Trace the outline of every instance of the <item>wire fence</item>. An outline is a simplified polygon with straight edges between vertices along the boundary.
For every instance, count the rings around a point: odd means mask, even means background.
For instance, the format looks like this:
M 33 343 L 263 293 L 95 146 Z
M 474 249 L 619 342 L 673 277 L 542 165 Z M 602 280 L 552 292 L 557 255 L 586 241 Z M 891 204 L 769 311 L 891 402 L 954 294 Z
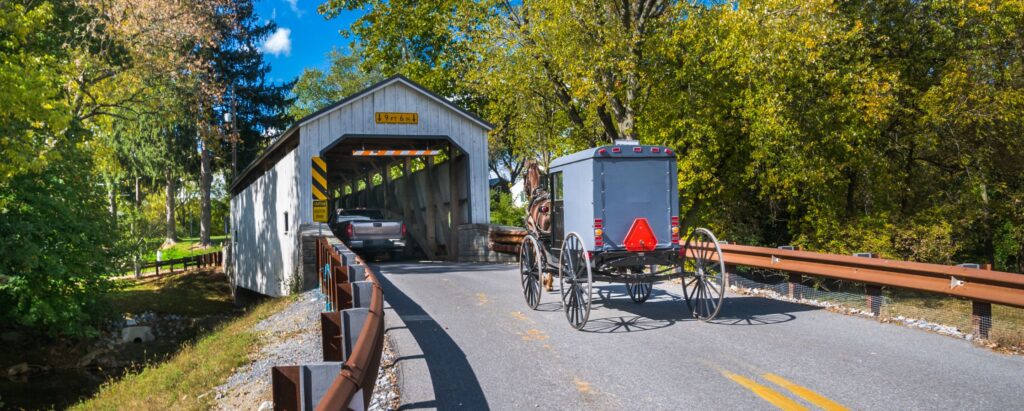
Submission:
M 1005 349 L 1012 352 L 1024 353 L 1024 309 L 996 304 L 977 303 L 970 300 L 945 295 L 870 285 L 863 283 L 806 276 L 775 270 L 745 267 L 737 267 L 729 271 L 729 285 L 734 292 L 823 307 L 845 313 L 873 317 L 883 322 L 889 322 L 969 340 L 988 347 Z

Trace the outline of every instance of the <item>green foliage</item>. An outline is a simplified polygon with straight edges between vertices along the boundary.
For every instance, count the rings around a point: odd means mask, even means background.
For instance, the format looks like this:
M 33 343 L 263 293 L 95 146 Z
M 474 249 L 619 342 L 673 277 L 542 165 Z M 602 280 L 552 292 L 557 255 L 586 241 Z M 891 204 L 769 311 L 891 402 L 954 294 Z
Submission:
M 364 71 L 360 66 L 361 61 L 357 50 L 351 50 L 348 54 L 336 49 L 329 53 L 330 66 L 327 72 L 314 68 L 306 68 L 295 82 L 292 92 L 295 97 L 295 101 L 288 111 L 293 118 L 300 119 L 318 110 L 359 91 L 384 78 L 380 73 L 372 68 L 368 71 Z
M 319 10 L 329 17 L 347 9 L 367 11 L 350 29 L 363 49 L 363 63 L 407 74 L 446 95 L 468 96 L 464 102 L 498 126 L 490 135 L 492 172 L 515 179 L 518 159 L 535 158 L 546 164 L 551 157 L 621 136 L 671 146 L 678 152 L 682 211 L 686 226 L 712 226 L 726 239 L 755 244 L 795 244 L 810 249 L 838 252 L 870 251 L 896 257 L 943 263 L 966 261 L 994 262 L 997 269 L 1020 269 L 1024 189 L 1024 59 L 1024 7 L 1019 2 L 949 1 L 926 2 L 765 0 L 756 2 L 558 1 L 520 3 L 447 1 L 416 8 L 403 1 L 337 1 L 327 1 Z
M 525 224 L 525 207 L 514 205 L 511 194 L 498 190 L 492 190 L 490 203 L 491 213 L 491 223 L 494 224 L 523 227 Z
M 16 173 L 26 170 L 40 171 L 54 156 L 53 142 L 71 122 L 71 115 L 61 95 L 61 84 L 67 63 L 65 54 L 58 49 L 52 34 L 55 23 L 54 9 L 50 3 L 43 3 L 33 7 L 11 2 L 5 2 L 0 5 L 0 151 L 4 159 L 0 164 L 0 183 L 4 183 Z
M 104 317 L 104 293 L 111 287 L 104 275 L 113 271 L 118 255 L 110 218 L 105 209 L 104 192 L 98 188 L 100 182 L 89 173 L 91 166 L 87 152 L 80 151 L 75 147 L 56 147 L 54 153 L 60 153 L 61 161 L 52 161 L 38 171 L 19 173 L 7 182 L 0 184 L 0 318 L 6 323 L 31 327 L 53 334 L 83 335 L 94 332 L 93 326 Z

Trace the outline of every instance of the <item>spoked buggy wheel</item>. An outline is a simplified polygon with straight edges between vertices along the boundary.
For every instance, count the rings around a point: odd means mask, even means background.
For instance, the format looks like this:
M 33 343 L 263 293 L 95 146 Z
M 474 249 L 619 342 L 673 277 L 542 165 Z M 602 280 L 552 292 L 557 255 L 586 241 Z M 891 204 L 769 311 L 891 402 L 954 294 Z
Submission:
M 650 297 L 653 287 L 653 283 L 650 282 L 636 281 L 634 282 L 627 282 L 625 285 L 628 293 L 632 301 L 636 303 L 643 303 Z M 653 273 L 654 266 L 650 266 L 651 269 Z M 641 274 L 643 269 L 641 269 L 637 274 Z
M 582 329 L 588 320 L 590 312 L 592 296 L 592 285 L 593 281 L 589 255 L 579 234 L 572 232 L 565 236 L 559 258 L 559 285 L 562 301 L 562 305 L 569 323 L 578 330 Z
M 725 267 L 720 246 L 716 238 L 708 229 L 698 228 L 688 237 L 684 251 L 684 276 L 682 280 L 685 300 L 694 317 L 703 321 L 710 321 L 718 315 L 724 298 L 724 279 Z
M 643 303 L 648 299 L 652 291 L 653 286 L 652 283 L 646 282 L 632 282 L 630 283 L 626 283 L 627 290 L 630 297 L 635 303 Z
M 525 299 L 528 305 L 532 310 L 538 307 L 541 297 L 541 289 L 542 263 L 539 252 L 538 243 L 532 235 L 525 236 L 520 249 L 520 261 L 521 283 Z

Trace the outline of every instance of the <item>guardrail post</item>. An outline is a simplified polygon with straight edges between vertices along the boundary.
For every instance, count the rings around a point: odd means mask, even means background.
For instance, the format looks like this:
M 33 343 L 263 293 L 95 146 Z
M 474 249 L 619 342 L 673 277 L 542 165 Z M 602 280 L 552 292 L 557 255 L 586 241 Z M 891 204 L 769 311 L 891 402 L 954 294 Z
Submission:
M 369 309 L 365 308 L 352 308 L 341 311 L 341 325 L 342 329 L 341 336 L 342 358 L 347 360 L 353 353 L 359 338 L 360 332 L 366 324 L 370 314 Z
M 731 273 L 735 272 L 737 266 L 733 265 L 725 265 L 725 273 L 723 273 L 724 279 L 724 287 L 729 290 L 731 278 L 730 277 Z
M 279 366 L 272 368 L 271 372 L 272 376 L 272 395 L 275 411 L 280 411 L 284 410 L 293 411 L 298 411 L 300 406 L 301 389 L 300 384 L 300 366 Z
M 991 312 L 992 308 L 990 303 L 972 300 L 972 332 L 976 338 L 984 339 L 988 339 L 992 322 L 992 316 Z
M 866 302 L 871 314 L 875 316 L 880 316 L 883 297 L 882 294 L 882 287 L 878 285 L 870 284 L 865 285 Z M 862 252 L 852 254 L 856 257 L 871 258 L 878 258 L 878 254 L 871 252 Z
M 792 299 L 796 299 L 796 286 L 802 282 L 802 275 L 798 273 L 788 273 L 788 297 Z
M 881 311 L 882 299 L 882 287 L 877 285 L 867 284 L 866 286 L 867 304 L 872 315 L 879 316 Z
M 992 323 L 992 310 L 991 303 L 974 300 L 972 300 L 972 334 L 977 338 L 988 340 Z M 980 268 L 987 270 L 992 270 L 991 264 L 986 264 Z
M 342 325 L 340 312 L 321 313 L 322 347 L 323 361 L 342 361 Z

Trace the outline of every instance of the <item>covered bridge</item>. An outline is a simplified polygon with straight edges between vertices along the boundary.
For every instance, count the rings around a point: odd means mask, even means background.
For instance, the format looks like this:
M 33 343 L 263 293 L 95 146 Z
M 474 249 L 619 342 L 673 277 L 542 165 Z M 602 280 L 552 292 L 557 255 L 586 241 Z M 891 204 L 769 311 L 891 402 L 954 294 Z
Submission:
M 403 76 L 393 76 L 299 120 L 270 145 L 261 156 L 240 173 L 231 185 L 231 234 L 228 273 L 236 286 L 270 296 L 280 296 L 315 284 L 315 274 L 304 273 L 302 251 L 313 236 L 313 195 L 326 196 L 330 217 L 337 208 L 367 207 L 385 210 L 391 217 L 404 219 L 417 250 L 430 259 L 459 259 L 460 253 L 478 255 L 480 228 L 489 223 L 488 150 L 487 132 L 494 126 Z M 323 181 L 314 181 L 313 159 L 327 168 Z

